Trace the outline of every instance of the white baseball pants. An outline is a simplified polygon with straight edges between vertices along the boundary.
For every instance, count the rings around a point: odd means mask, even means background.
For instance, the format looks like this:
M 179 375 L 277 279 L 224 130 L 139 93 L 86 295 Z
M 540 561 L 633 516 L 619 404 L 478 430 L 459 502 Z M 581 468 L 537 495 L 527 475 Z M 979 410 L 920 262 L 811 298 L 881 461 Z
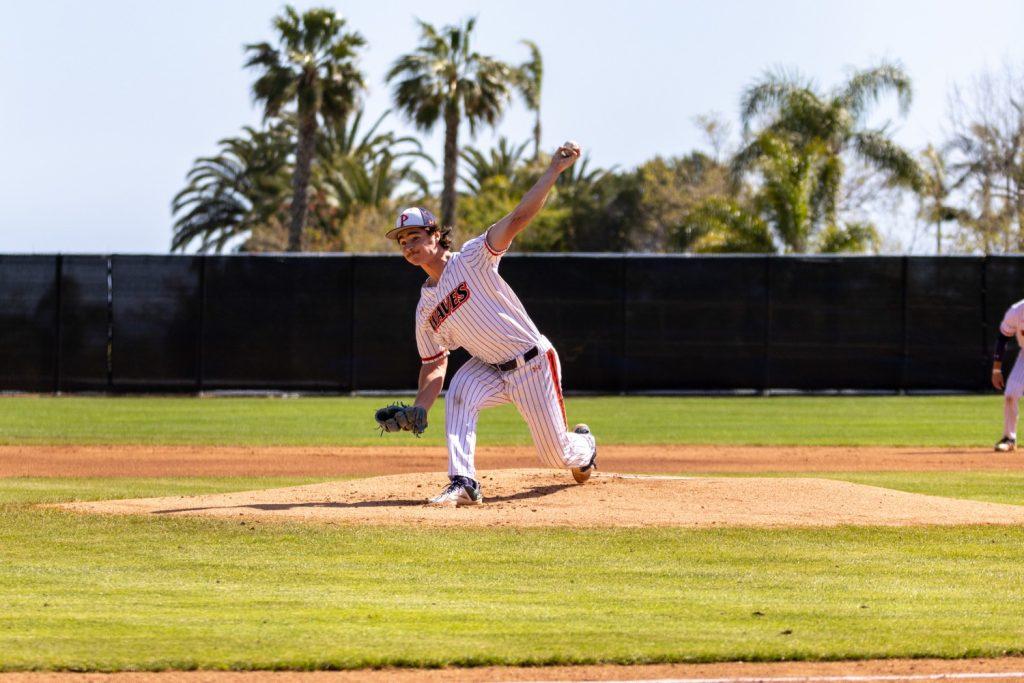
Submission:
M 515 404 L 530 430 L 541 463 L 547 467 L 558 468 L 580 467 L 589 463 L 593 454 L 588 440 L 584 436 L 568 431 L 560 382 L 561 370 L 557 352 L 548 344 L 538 346 L 538 355 L 515 370 L 503 372 L 473 357 L 457 371 L 450 383 L 446 398 L 446 428 L 449 456 L 449 476 L 465 476 L 475 479 L 476 427 L 480 410 L 510 403 Z
M 1018 420 L 1019 402 L 1024 392 L 1024 350 L 1018 356 L 1010 373 L 1006 378 L 1004 393 L 1004 436 L 1015 438 Z

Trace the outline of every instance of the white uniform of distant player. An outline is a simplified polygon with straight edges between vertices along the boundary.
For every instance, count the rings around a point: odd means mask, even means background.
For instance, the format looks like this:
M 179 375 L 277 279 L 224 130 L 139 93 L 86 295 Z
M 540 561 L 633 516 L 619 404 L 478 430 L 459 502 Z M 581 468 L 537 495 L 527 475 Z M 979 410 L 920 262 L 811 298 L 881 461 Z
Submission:
M 1014 450 L 1016 443 L 1016 432 L 1019 410 L 1019 403 L 1024 391 L 1024 353 L 1019 353 L 1014 365 L 1005 382 L 1004 395 L 1004 438 L 997 446 L 997 450 Z M 1020 348 L 1024 350 L 1024 300 L 1015 303 L 1008 308 L 1000 324 L 999 333 L 1005 337 L 1015 337 Z M 997 343 L 996 364 L 993 368 L 993 384 L 1000 388 L 997 379 L 1001 381 L 1001 360 L 999 351 L 1003 345 Z M 999 444 L 1008 444 L 1002 448 Z
M 449 455 L 449 475 L 476 478 L 474 460 L 477 418 L 482 409 L 513 403 L 527 422 L 541 461 L 548 467 L 570 468 L 588 465 L 593 453 L 592 443 L 585 436 L 568 431 L 560 383 L 560 366 L 558 356 L 548 339 L 541 335 L 514 292 L 497 272 L 502 253 L 489 248 L 486 233 L 466 242 L 461 252 L 452 253 L 437 284 L 424 284 L 416 314 L 416 339 L 422 363 L 433 363 L 461 346 L 473 357 L 456 372 L 450 383 L 446 400 L 446 427 Z M 512 370 L 500 371 L 493 365 L 519 358 L 534 347 L 538 354 Z

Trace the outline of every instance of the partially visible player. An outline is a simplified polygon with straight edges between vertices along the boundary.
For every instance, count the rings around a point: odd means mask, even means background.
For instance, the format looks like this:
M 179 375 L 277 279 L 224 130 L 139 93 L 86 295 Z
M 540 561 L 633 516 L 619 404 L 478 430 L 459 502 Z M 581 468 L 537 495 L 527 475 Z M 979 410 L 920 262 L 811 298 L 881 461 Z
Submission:
M 451 252 L 450 227 L 440 227 L 430 211 L 416 207 L 404 210 L 386 236 L 397 241 L 407 262 L 422 268 L 429 277 L 423 285 L 415 319 L 415 335 L 422 364 L 414 406 L 403 407 L 398 415 L 378 412 L 377 421 L 386 432 L 406 429 L 418 433 L 426 427 L 426 416 L 442 388 L 447 369 L 449 351 L 462 347 L 473 357 L 454 374 L 447 393 L 445 429 L 449 456 L 449 486 L 428 502 L 440 505 L 469 505 L 482 503 L 482 494 L 475 468 L 476 427 L 480 410 L 513 402 L 527 423 L 541 462 L 549 467 L 570 469 L 576 482 L 585 483 L 596 465 L 596 441 L 585 424 L 568 430 L 562 396 L 560 363 L 552 343 L 540 333 L 515 293 L 498 273 L 500 261 L 515 236 L 529 225 L 544 204 L 559 175 L 580 158 L 579 146 L 568 142 L 554 153 L 549 167 L 512 211 L 463 246 L 460 252 Z
M 999 390 L 1004 390 L 1004 426 L 1003 437 L 995 446 L 996 452 L 1008 452 L 1016 450 L 1016 433 L 1019 410 L 1019 403 L 1024 391 L 1024 352 L 1020 353 L 1008 377 L 1005 381 L 1002 372 L 1002 359 L 1007 343 L 1016 337 L 1019 347 L 1024 351 L 1024 300 L 1012 304 L 1005 313 L 999 328 L 994 351 L 991 379 L 993 387 Z

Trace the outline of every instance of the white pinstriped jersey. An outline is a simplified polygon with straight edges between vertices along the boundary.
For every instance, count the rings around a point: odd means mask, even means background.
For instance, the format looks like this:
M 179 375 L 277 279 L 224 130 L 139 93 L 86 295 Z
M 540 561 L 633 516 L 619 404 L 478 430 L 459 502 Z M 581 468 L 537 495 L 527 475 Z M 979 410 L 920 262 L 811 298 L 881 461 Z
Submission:
M 416 342 L 422 362 L 429 363 L 447 355 L 449 351 L 462 347 L 470 354 L 486 363 L 502 363 L 522 354 L 540 342 L 541 335 L 517 296 L 498 273 L 498 265 L 504 252 L 495 252 L 487 243 L 485 233 L 464 243 L 462 250 L 451 255 L 437 284 L 433 286 L 423 285 L 416 313 Z
M 1015 337 L 1021 349 L 1024 349 L 1024 299 L 1011 305 L 1005 313 L 999 328 L 1001 335 Z M 1020 353 L 1017 358 L 1011 371 L 1005 381 L 1004 394 L 1009 397 L 1013 397 L 1019 400 L 1024 393 L 1024 353 Z M 1011 425 L 1009 420 L 1005 426 L 1007 434 L 1015 433 L 1016 427 L 1016 417 L 1015 413 Z
M 1022 349 L 1024 346 L 1024 311 L 1024 299 L 1011 305 L 1005 313 L 999 329 L 1004 336 L 1015 336 Z

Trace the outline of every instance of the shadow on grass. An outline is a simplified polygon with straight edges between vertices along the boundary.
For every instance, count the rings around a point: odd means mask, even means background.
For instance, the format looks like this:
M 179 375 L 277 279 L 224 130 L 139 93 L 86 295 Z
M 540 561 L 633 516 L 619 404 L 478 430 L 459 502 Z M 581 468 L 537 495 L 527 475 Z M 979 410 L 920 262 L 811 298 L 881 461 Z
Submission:
M 343 502 L 270 503 L 255 503 L 242 505 L 224 506 L 191 507 L 153 511 L 151 514 L 169 514 L 219 510 L 244 509 L 267 511 L 287 510 L 305 508 L 332 508 L 339 509 L 362 508 L 386 508 L 423 507 L 427 505 L 425 499 L 398 499 L 394 500 L 376 500 L 347 503 Z M 485 496 L 485 503 L 497 503 L 531 499 L 544 497 L 574 486 L 574 484 L 558 484 L 533 487 L 525 491 L 510 495 L 490 497 Z

